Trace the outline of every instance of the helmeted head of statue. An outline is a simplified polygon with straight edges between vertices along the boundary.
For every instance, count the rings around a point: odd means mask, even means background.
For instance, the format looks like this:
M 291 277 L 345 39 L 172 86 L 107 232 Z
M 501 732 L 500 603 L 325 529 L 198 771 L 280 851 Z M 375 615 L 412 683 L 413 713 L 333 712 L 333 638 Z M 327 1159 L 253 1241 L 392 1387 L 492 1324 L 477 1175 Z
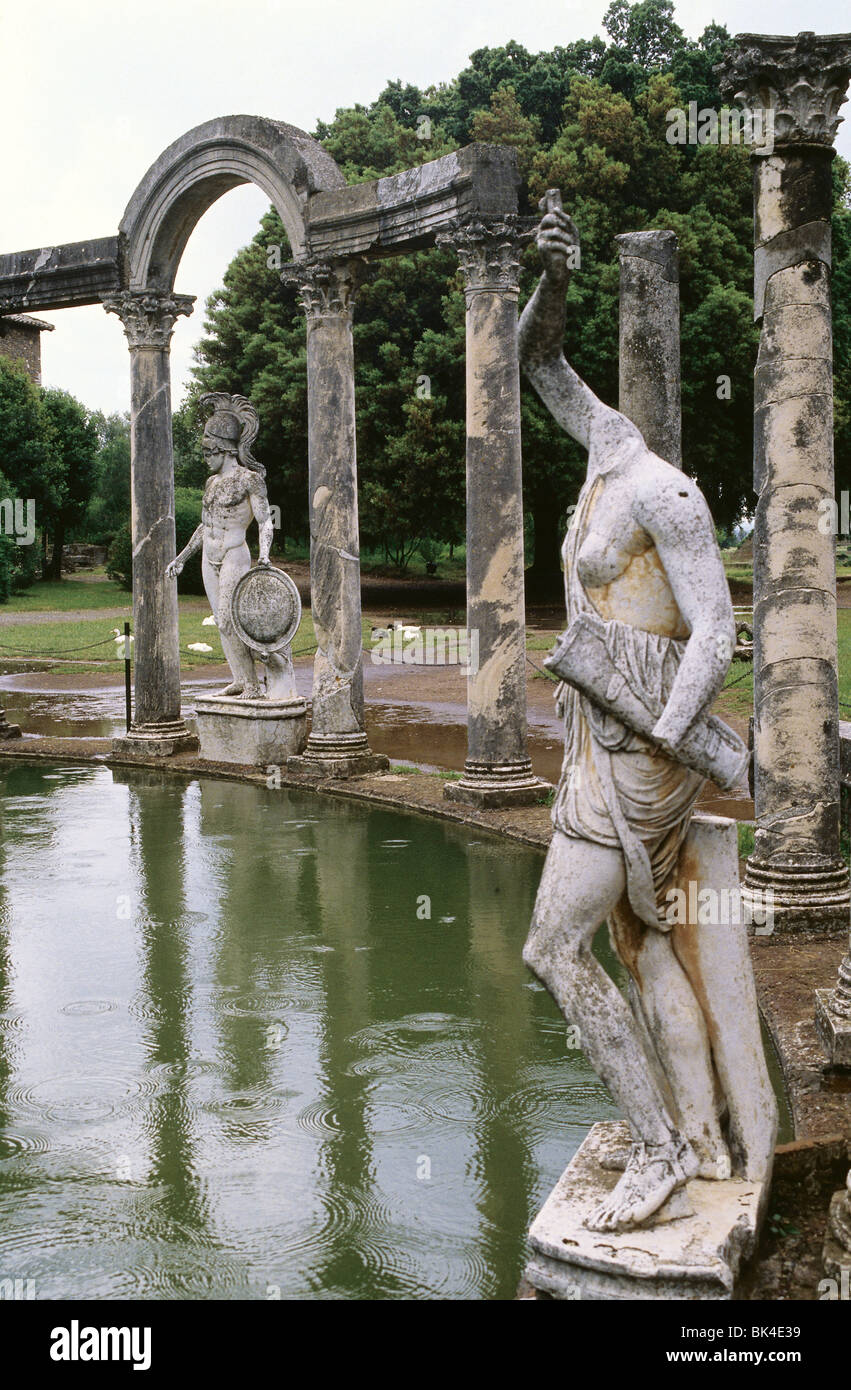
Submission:
M 203 394 L 199 403 L 203 409 L 212 406 L 213 410 L 205 425 L 202 442 L 202 451 L 210 471 L 215 472 L 220 469 L 225 456 L 234 457 L 241 466 L 263 475 L 266 469 L 252 456 L 251 447 L 259 430 L 259 420 L 256 410 L 247 399 L 239 395 L 230 396 L 225 393 L 216 392 Z

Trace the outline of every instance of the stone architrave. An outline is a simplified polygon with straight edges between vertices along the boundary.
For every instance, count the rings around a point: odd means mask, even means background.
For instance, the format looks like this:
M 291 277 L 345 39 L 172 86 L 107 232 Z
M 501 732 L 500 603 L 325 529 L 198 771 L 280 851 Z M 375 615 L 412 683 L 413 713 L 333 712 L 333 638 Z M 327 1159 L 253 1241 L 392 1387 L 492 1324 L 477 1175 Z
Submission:
M 282 282 L 297 285 L 307 319 L 307 344 L 311 607 L 317 645 L 314 667 L 311 729 L 304 755 L 290 760 L 289 769 L 300 773 L 343 778 L 387 770 L 389 759 L 371 752 L 364 726 L 361 607 L 352 321 L 355 291 L 363 268 L 360 261 L 290 264 L 281 273 Z
M 165 568 L 175 557 L 174 482 L 170 381 L 170 340 L 177 317 L 191 313 L 195 297 L 161 292 L 126 291 L 103 298 L 103 308 L 121 318 L 130 349 L 131 381 L 131 462 L 134 646 L 134 719 L 129 733 L 115 742 L 121 752 L 153 753 L 159 757 L 197 748 L 197 740 L 189 731 L 181 716 L 177 589 L 164 579 Z
M 649 448 L 672 465 L 682 467 L 681 432 L 679 259 L 676 233 L 665 230 L 653 230 L 617 235 L 620 265 L 619 377 L 619 409 L 638 426 Z
M 463 272 L 466 303 L 466 509 L 467 633 L 478 635 L 478 668 L 468 675 L 468 748 L 462 780 L 445 784 L 445 798 L 485 808 L 534 803 L 550 788 L 533 774 L 527 750 L 524 561 L 519 369 L 517 341 L 517 305 L 521 251 L 533 231 L 531 222 L 513 215 L 459 221 L 436 240 L 455 249 Z
M 776 930 L 847 931 L 851 888 L 839 845 L 840 822 L 835 537 L 823 520 L 834 500 L 832 341 L 830 282 L 833 143 L 851 71 L 851 35 L 819 36 L 803 32 L 796 37 L 738 34 L 718 70 L 722 93 L 761 118 L 774 139 L 753 150 L 755 221 L 754 316 L 763 323 L 755 376 L 754 487 L 758 497 L 754 536 L 754 727 L 756 834 L 744 881 L 745 894 L 773 894 Z

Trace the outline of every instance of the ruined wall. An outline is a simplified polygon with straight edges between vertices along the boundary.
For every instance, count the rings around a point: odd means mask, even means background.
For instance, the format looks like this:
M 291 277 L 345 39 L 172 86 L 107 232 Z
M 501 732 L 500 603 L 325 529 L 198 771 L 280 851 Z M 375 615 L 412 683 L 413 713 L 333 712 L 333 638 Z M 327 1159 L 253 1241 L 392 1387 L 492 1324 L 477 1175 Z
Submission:
M 0 319 L 0 355 L 24 361 L 29 375 L 37 384 L 41 385 L 41 359 L 40 342 L 41 330 L 33 325 L 10 319 Z

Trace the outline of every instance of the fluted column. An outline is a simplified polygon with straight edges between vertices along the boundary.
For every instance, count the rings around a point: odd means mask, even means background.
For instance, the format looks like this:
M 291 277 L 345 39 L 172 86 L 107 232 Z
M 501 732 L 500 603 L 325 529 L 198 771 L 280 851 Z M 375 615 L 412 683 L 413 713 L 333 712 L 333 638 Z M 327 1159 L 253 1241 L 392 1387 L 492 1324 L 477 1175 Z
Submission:
M 498 217 L 460 221 L 437 238 L 440 243 L 454 247 L 463 270 L 466 304 L 466 514 L 467 618 L 471 653 L 478 641 L 478 666 L 468 674 L 468 751 L 462 780 L 445 784 L 445 797 L 477 806 L 501 806 L 532 803 L 549 787 L 533 775 L 527 747 L 523 515 L 517 310 L 521 249 L 532 233 L 532 222 L 510 214 Z
M 651 230 L 617 235 L 620 269 L 619 314 L 619 408 L 641 431 L 649 448 L 672 465 L 682 467 L 681 428 L 680 312 L 678 243 L 674 231 Z
M 148 291 L 127 291 L 102 299 L 105 310 L 121 317 L 130 350 L 131 382 L 131 481 L 134 644 L 134 718 L 130 732 L 115 743 L 123 751 L 168 755 L 198 746 L 181 718 L 178 606 L 176 582 L 166 579 L 165 568 L 175 555 L 174 482 L 170 377 L 170 339 L 178 315 L 191 313 L 195 297 Z
M 724 95 L 765 114 L 775 148 L 754 150 L 755 254 L 755 318 L 763 321 L 755 378 L 754 488 L 758 496 L 754 536 L 754 719 L 756 836 L 745 879 L 745 897 L 772 892 L 776 931 L 849 929 L 849 874 L 839 849 L 840 813 L 835 562 L 834 536 L 819 527 L 824 502 L 834 498 L 830 241 L 832 147 L 851 70 L 851 35 L 820 36 L 805 33 L 792 37 L 739 34 L 718 70 Z
M 292 264 L 282 270 L 282 281 L 297 284 L 307 321 L 307 346 L 311 609 L 318 647 L 314 664 L 311 731 L 304 754 L 287 760 L 290 771 L 346 778 L 387 769 L 390 760 L 370 751 L 364 726 L 361 608 L 352 319 L 360 262 Z

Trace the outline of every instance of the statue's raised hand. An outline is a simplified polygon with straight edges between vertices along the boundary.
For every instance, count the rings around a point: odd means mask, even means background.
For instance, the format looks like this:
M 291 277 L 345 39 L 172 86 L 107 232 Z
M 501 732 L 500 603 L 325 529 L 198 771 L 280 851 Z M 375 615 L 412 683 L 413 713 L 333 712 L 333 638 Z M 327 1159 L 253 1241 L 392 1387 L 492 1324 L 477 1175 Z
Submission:
M 579 235 L 573 220 L 562 208 L 560 196 L 556 190 L 549 190 L 541 200 L 540 206 L 544 214 L 538 229 L 536 240 L 546 273 L 553 280 L 563 283 L 567 278 L 568 269 L 574 267 L 578 261 Z

